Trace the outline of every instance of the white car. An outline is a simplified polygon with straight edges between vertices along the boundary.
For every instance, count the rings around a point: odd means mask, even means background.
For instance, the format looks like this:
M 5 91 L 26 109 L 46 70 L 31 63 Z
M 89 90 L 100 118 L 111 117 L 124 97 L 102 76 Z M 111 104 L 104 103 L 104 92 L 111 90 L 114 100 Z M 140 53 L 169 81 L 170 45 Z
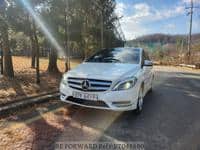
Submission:
M 149 90 L 152 90 L 153 74 L 152 67 L 152 63 L 149 58 L 145 51 L 141 48 L 118 48 L 104 49 L 98 52 L 85 61 L 76 68 L 64 74 L 62 80 L 60 84 L 61 101 L 81 106 L 100 109 L 106 109 L 118 111 L 136 110 L 137 113 L 141 112 L 143 104 L 143 98 Z

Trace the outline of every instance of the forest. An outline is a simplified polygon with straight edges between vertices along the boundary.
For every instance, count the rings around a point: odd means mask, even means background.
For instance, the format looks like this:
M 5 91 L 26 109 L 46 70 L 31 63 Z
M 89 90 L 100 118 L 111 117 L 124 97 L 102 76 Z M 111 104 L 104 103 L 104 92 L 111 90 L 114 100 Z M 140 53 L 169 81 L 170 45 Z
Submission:
M 57 65 L 57 59 L 61 58 L 65 59 L 65 68 L 66 72 L 70 68 L 69 63 L 70 57 L 80 57 L 84 58 L 87 57 L 97 49 L 110 47 L 123 46 L 124 44 L 124 40 L 120 38 L 117 28 L 116 23 L 120 19 L 114 12 L 116 5 L 115 0 L 97 0 L 93 1 L 89 0 L 17 0 L 0 0 L 0 51 L 2 52 L 3 62 L 3 73 L 5 77 L 14 77 L 15 68 L 13 66 L 12 55 L 19 55 L 31 57 L 30 62 L 30 68 L 36 68 L 36 72 L 39 76 L 39 65 L 40 57 L 49 57 L 47 72 L 52 73 L 59 72 Z

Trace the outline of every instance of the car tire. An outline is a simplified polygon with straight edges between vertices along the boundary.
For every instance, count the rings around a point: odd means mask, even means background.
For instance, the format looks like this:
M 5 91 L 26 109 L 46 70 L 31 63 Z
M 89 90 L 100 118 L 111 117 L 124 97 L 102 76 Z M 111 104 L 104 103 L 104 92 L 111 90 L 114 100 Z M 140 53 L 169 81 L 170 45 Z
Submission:
M 137 115 L 141 114 L 143 107 L 143 96 L 144 98 L 143 93 L 143 88 L 140 88 L 140 90 L 138 96 L 137 107 L 135 111 Z
M 153 92 L 152 84 L 150 90 L 149 88 L 149 93 Z
M 151 82 L 151 86 L 149 90 L 150 93 L 153 92 L 153 81 L 154 77 L 153 75 Z

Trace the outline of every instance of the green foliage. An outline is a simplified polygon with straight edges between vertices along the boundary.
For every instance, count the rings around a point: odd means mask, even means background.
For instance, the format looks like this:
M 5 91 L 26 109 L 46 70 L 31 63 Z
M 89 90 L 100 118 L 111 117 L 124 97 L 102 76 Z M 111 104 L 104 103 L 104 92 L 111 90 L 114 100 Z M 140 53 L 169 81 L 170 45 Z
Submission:
M 97 0 L 95 1 L 89 0 L 29 0 L 28 1 L 35 12 L 41 17 L 46 26 L 48 30 L 62 47 L 67 47 L 67 43 L 72 51 L 73 52 L 78 50 L 80 54 L 84 51 L 89 54 L 92 49 L 97 49 L 101 48 L 101 29 L 103 26 L 104 43 L 104 47 L 122 46 L 122 41 L 116 37 L 114 30 L 115 30 L 115 21 L 119 19 L 114 13 L 114 11 L 116 4 L 115 0 Z M 23 4 L 23 0 L 9 0 L 9 7 L 1 9 L 4 15 L 0 17 L 0 29 L 6 23 L 9 27 L 10 32 L 9 36 L 13 35 L 10 42 L 13 49 L 21 49 L 25 46 L 21 43 L 29 43 L 28 45 L 30 46 L 30 41 L 26 38 L 31 38 L 32 28 L 33 19 Z M 46 36 L 40 31 L 40 27 L 37 27 L 37 33 L 40 47 L 49 48 L 52 46 L 50 42 Z M 103 25 L 102 22 L 102 17 L 103 19 Z

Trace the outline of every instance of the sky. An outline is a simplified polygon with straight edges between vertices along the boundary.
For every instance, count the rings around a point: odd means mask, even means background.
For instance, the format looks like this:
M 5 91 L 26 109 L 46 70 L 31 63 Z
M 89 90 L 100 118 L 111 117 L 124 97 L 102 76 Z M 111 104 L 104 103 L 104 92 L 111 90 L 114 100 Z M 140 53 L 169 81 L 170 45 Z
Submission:
M 151 34 L 155 33 L 176 34 L 188 34 L 189 30 L 189 22 L 190 18 L 187 14 L 188 10 L 184 9 L 188 6 L 190 6 L 190 0 L 117 0 L 116 10 L 116 14 L 121 17 L 120 21 L 121 27 L 124 33 L 126 40 L 130 40 L 143 35 Z M 194 9 L 192 33 L 200 33 L 200 4 L 200 0 L 194 0 L 194 7 L 199 7 Z

